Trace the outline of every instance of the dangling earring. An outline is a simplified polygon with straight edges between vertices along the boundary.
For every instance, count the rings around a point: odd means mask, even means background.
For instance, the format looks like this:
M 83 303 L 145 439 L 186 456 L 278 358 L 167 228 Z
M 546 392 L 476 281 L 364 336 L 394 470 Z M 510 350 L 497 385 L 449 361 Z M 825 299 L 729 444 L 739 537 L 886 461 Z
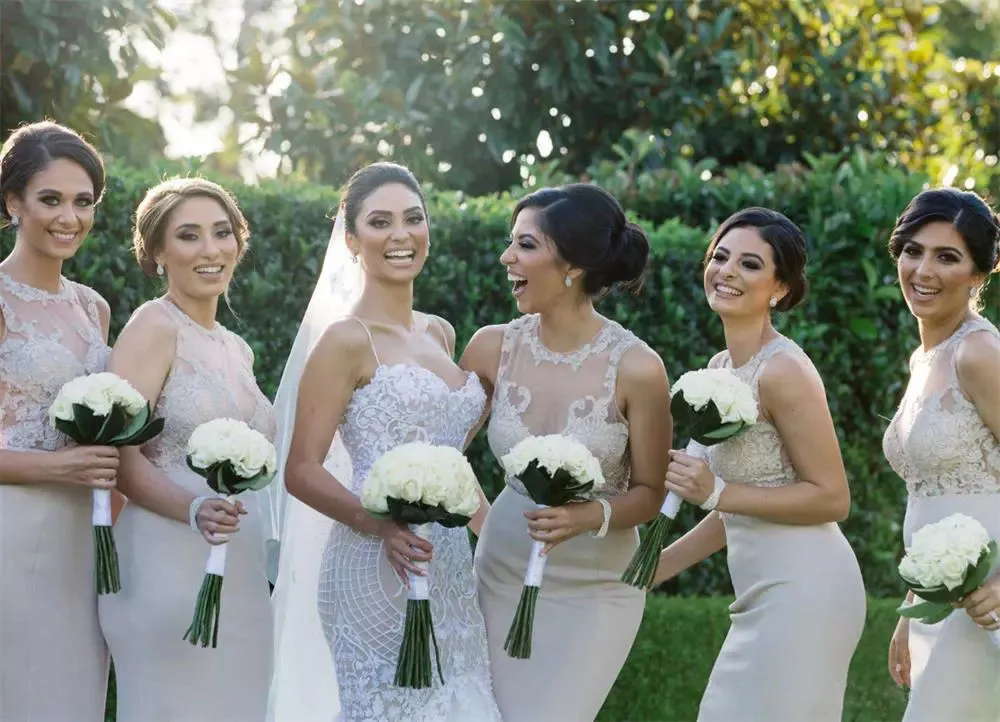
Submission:
M 357 254 L 351 253 L 352 263 L 357 264 L 358 262 L 358 258 Z
M 769 307 L 773 309 L 777 306 L 778 301 L 776 297 L 771 297 L 769 301 Z
M 975 298 L 977 294 L 977 290 L 975 286 L 971 286 L 969 290 L 969 297 L 971 298 Z
M 564 284 L 566 288 L 571 288 L 573 284 L 573 282 L 572 277 L 568 274 L 567 274 L 564 279 Z
M 163 266 L 159 263 L 157 263 L 156 268 L 156 274 L 161 277 L 163 276 L 165 271 Z
M 16 229 L 19 225 L 20 220 L 18 215 L 14 214 L 16 215 L 11 215 L 11 220 L 10 218 L 11 225 Z

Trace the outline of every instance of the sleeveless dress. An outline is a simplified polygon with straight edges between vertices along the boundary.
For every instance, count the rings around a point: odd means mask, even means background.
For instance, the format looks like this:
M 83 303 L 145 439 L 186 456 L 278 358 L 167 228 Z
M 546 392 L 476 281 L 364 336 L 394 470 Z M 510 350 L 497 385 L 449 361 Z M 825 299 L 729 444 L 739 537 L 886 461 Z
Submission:
M 854 552 L 835 522 L 811 525 L 781 524 L 749 516 L 721 513 L 727 540 L 727 562 L 736 597 L 730 608 L 731 626 L 715 663 L 699 711 L 699 722 L 840 722 L 849 665 L 863 629 L 866 613 L 866 599 L 860 570 Z M 776 427 L 762 416 L 755 425 L 736 438 L 708 447 L 707 460 L 712 472 L 731 484 L 777 487 L 796 482 L 799 478 Z M 765 345 L 746 365 L 733 368 L 728 352 L 724 352 L 722 364 L 750 385 L 759 404 L 759 375 L 767 360 L 781 352 L 811 361 L 796 344 L 781 335 Z
M 558 545 L 548 555 L 534 620 L 532 654 L 527 660 L 511 658 L 503 648 L 520 597 L 531 544 L 524 512 L 537 508 L 517 479 L 509 478 L 486 518 L 476 551 L 475 568 L 480 602 L 486 621 L 495 693 L 504 722 L 579 721 L 594 720 L 629 654 L 643 614 L 646 593 L 619 581 L 639 543 L 637 529 L 612 530 L 601 540 L 584 533 Z M 498 459 L 529 435 L 564 434 L 586 445 L 599 461 L 607 483 L 602 496 L 613 497 L 627 492 L 631 469 L 628 425 L 614 401 L 618 366 L 625 351 L 643 342 L 618 324 L 609 320 L 588 344 L 573 353 L 554 353 L 545 347 L 538 336 L 539 316 L 525 315 L 506 325 L 487 436 L 492 452 Z
M 430 603 L 436 638 L 440 649 L 444 686 L 435 674 L 432 688 L 417 690 L 393 686 L 407 599 L 405 589 L 386 559 L 381 538 L 358 533 L 346 525 L 334 522 L 325 548 L 319 576 L 318 608 L 323 630 L 334 659 L 341 706 L 340 720 L 347 722 L 500 722 L 492 693 L 483 619 L 477 604 L 472 574 L 472 551 L 466 528 L 447 529 L 435 523 L 430 538 L 434 551 L 429 570 Z M 357 496 L 374 462 L 390 449 L 405 443 L 417 441 L 463 449 L 468 434 L 481 416 L 487 400 L 477 377 L 471 373 L 461 387 L 453 390 L 442 378 L 426 368 L 411 364 L 381 365 L 372 342 L 377 368 L 370 382 L 353 393 L 338 431 L 353 468 L 348 487 Z
M 903 530 L 904 544 L 908 546 L 915 530 L 957 512 L 980 520 L 993 539 L 1000 539 L 1000 443 L 960 388 L 955 357 L 962 340 L 974 333 L 999 334 L 995 326 L 983 318 L 975 318 L 964 322 L 952 336 L 929 350 L 917 349 L 910 359 L 911 377 L 903 399 L 883 438 L 883 451 L 892 468 L 906 483 L 908 498 Z M 904 722 L 936 722 L 947 719 L 971 722 L 994 722 L 1000 718 L 1000 653 L 984 631 L 961 609 L 934 626 L 910 620 L 911 690 Z
M 272 617 L 265 568 L 262 519 L 252 503 L 228 545 L 217 648 L 194 646 L 182 638 L 190 623 L 211 545 L 187 526 L 129 502 L 116 521 L 115 534 L 119 555 L 122 591 L 99 599 L 100 620 L 116 669 L 118 722 L 251 722 L 264 720 L 272 668 Z M 241 420 L 272 439 L 275 431 L 271 405 L 257 387 L 252 368 L 252 352 L 243 340 L 217 323 L 211 331 L 197 324 L 167 299 L 148 302 L 159 306 L 177 325 L 176 356 L 153 413 L 166 420 L 164 431 L 141 449 L 151 463 L 177 485 L 194 494 L 211 496 L 215 493 L 186 464 L 186 446 L 191 433 L 200 424 L 222 416 Z
M 52 484 L 0 485 L 0 720 L 7 722 L 104 722 L 108 655 L 98 624 L 91 523 L 92 495 L 88 488 Z M 50 425 L 47 411 L 62 385 L 75 377 L 104 370 L 108 352 L 101 328 L 97 293 L 63 277 L 60 292 L 53 294 L 21 283 L 0 272 L 0 307 L 7 333 L 0 341 L 0 449 L 55 451 L 70 441 Z

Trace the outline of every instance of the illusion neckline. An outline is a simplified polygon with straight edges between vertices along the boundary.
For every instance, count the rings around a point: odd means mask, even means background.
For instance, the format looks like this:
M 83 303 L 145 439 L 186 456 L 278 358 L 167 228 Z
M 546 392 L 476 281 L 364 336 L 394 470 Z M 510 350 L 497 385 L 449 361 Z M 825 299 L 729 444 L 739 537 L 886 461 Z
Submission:
M 168 306 L 173 312 L 182 317 L 186 324 L 200 332 L 210 337 L 217 337 L 226 329 L 217 321 L 213 321 L 213 326 L 210 328 L 202 325 L 189 316 L 186 312 L 169 297 L 165 295 L 157 299 Z
M 69 299 L 71 291 L 71 285 L 68 279 L 63 275 L 59 275 L 60 290 L 56 292 L 49 291 L 15 279 L 5 271 L 0 270 L 0 279 L 16 295 L 24 300 L 37 300 L 56 301 Z
M 755 353 L 744 363 L 738 366 L 733 364 L 732 359 L 731 352 L 727 351 L 729 358 L 730 367 L 734 372 L 743 370 L 749 367 L 761 358 L 766 350 L 779 342 L 787 339 L 780 333 L 760 347 L 761 348 Z

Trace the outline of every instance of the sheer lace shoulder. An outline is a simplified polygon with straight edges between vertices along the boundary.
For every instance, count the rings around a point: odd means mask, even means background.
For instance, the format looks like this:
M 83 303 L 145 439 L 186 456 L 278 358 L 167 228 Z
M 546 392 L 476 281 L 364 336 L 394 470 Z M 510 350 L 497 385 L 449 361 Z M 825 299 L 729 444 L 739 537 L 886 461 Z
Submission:
M 973 333 L 987 333 L 1000 337 L 996 327 L 988 321 L 977 317 L 964 322 L 952 336 L 931 349 L 917 349 L 911 358 L 911 376 L 903 399 L 883 437 L 883 451 L 892 468 L 905 482 L 910 496 L 921 497 L 955 494 L 1000 493 L 1000 442 L 981 418 L 975 406 L 961 390 L 957 370 L 957 353 L 962 341 Z
M 48 409 L 62 385 L 75 377 L 104 370 L 109 351 L 101 327 L 96 293 L 63 277 L 59 292 L 52 293 L 21 283 L 0 271 L 0 313 L 4 318 L 5 332 L 0 342 L 0 448 L 54 450 L 66 445 L 67 439 L 50 426 L 48 419 Z
M 609 497 L 627 492 L 631 468 L 631 459 L 628 449 L 629 429 L 616 403 L 617 373 L 622 356 L 632 347 L 644 342 L 614 321 L 607 321 L 590 342 L 570 353 L 557 353 L 545 347 L 538 333 L 539 316 L 526 315 L 508 324 L 504 333 L 488 431 L 489 444 L 498 459 L 529 435 L 560 434 L 574 437 L 589 448 L 600 461 L 608 486 L 602 493 Z M 506 481 L 514 490 L 525 493 L 519 481 L 512 478 Z
M 758 422 L 739 436 L 708 448 L 707 456 L 711 470 L 728 483 L 738 483 L 770 487 L 787 485 L 797 481 L 797 475 L 777 428 L 768 420 L 761 415 Z M 760 403 L 759 388 L 760 375 L 768 360 L 781 353 L 789 353 L 804 359 L 811 364 L 806 354 L 792 341 L 780 335 L 763 346 L 758 353 L 745 364 L 734 368 L 728 351 L 724 351 L 717 362 L 718 366 L 732 369 L 735 375 L 751 386 L 756 400 Z
M 177 326 L 175 357 L 155 408 L 156 414 L 166 419 L 164 431 L 143 448 L 147 457 L 160 468 L 186 468 L 186 446 L 191 434 L 198 425 L 215 418 L 226 417 L 243 421 L 269 438 L 274 439 L 275 425 L 271 404 L 261 392 L 254 377 L 249 346 L 240 338 L 218 323 L 211 329 L 200 326 L 168 300 L 163 298 L 148 302 L 157 305 Z

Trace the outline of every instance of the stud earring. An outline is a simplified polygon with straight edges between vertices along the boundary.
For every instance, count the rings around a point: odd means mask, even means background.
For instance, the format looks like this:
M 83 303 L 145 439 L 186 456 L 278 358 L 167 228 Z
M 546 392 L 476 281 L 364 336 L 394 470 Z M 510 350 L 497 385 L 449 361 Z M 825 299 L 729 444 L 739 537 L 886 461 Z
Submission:
M 164 275 L 165 271 L 163 265 L 159 263 L 157 263 L 156 268 L 156 274 L 161 277 Z
M 11 224 L 15 229 L 19 226 L 20 221 L 19 216 L 15 214 L 16 215 L 11 215 L 11 219 L 10 220 Z
M 769 301 L 769 307 L 773 309 L 774 308 L 775 308 L 778 302 L 777 298 L 773 297 L 771 297 Z
M 564 279 L 564 284 L 566 288 L 571 288 L 573 284 L 573 282 L 572 277 L 568 274 L 567 274 Z

